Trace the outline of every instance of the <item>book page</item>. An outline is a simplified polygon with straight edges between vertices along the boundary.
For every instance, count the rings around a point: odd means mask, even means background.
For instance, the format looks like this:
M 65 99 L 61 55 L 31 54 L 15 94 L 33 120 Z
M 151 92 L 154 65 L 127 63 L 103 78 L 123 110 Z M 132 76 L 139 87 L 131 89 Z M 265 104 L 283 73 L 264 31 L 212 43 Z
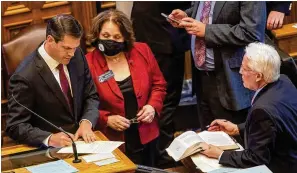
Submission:
M 224 132 L 220 131 L 214 132 L 204 131 L 198 134 L 207 144 L 209 144 L 214 145 L 219 147 L 220 146 L 225 146 L 236 145 L 236 144 L 229 135 Z
M 171 157 L 176 161 L 180 160 L 182 158 L 186 151 L 189 151 L 185 154 L 192 154 L 188 152 L 197 149 L 193 147 L 200 142 L 203 142 L 201 138 L 195 132 L 191 131 L 188 131 L 175 138 L 173 141 L 170 145 L 166 150 Z

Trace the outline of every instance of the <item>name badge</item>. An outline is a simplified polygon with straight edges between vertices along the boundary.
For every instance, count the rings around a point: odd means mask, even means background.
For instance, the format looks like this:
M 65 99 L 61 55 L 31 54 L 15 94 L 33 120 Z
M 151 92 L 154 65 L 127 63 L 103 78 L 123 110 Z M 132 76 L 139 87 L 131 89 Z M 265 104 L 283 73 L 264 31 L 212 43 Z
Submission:
M 98 77 L 99 82 L 102 83 L 106 81 L 115 75 L 114 74 L 110 69 L 109 71 L 103 74 Z

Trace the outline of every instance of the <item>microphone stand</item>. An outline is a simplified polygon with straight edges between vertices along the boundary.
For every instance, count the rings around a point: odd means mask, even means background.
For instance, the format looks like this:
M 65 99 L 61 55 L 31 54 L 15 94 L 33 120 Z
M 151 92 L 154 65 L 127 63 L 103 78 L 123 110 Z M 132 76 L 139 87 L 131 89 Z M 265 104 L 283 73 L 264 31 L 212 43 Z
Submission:
M 15 95 L 11 94 L 12 97 L 15 102 L 20 105 L 27 110 L 38 117 L 39 118 L 41 119 L 56 129 L 64 133 L 71 139 L 72 143 L 72 147 L 74 155 L 74 158 L 73 163 L 80 163 L 81 161 L 82 160 L 78 158 L 78 155 L 76 145 L 71 136 L 64 130 L 60 127 L 58 127 L 52 123 L 36 113 L 31 110 L 17 101 L 14 96 Z

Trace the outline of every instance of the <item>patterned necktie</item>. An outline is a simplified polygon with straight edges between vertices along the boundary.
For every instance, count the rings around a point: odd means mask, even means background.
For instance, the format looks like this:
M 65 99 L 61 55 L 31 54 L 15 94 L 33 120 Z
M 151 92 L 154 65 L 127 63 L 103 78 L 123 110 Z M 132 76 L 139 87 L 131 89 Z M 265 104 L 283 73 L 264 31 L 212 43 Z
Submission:
M 195 42 L 195 60 L 194 58 L 197 67 L 201 67 L 205 62 L 206 50 L 206 46 L 204 40 L 196 37 Z M 209 16 L 211 8 L 211 1 L 204 1 L 201 17 L 200 15 L 200 21 L 205 24 L 208 24 L 209 20 Z
M 63 66 L 63 64 L 59 64 L 57 67 L 58 71 L 59 69 L 59 74 L 60 82 L 62 89 L 64 95 L 67 101 L 69 107 L 72 112 L 73 109 L 73 99 L 71 95 L 71 92 L 69 84 L 67 79 L 65 73 Z

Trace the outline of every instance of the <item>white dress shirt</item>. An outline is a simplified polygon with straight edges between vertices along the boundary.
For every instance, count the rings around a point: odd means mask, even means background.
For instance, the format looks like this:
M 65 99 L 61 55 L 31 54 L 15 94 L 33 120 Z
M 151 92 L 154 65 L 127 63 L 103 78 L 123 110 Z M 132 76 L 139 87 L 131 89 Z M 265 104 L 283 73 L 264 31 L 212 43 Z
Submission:
M 60 63 L 51 57 L 46 51 L 44 46 L 45 42 L 39 47 L 38 51 L 41 56 L 50 69 L 58 83 L 62 91 L 62 87 L 60 82 L 59 71 L 57 67 Z M 66 65 L 63 65 L 64 70 L 67 80 L 68 81 L 71 93 L 72 98 L 73 97 L 72 88 L 70 79 L 69 72 Z M 52 134 L 46 138 L 43 142 L 44 145 L 48 146 L 49 138 L 50 138 Z M 82 119 L 80 122 L 80 123 L 84 120 L 88 121 L 91 125 L 92 127 L 92 123 L 88 120 L 86 119 Z

